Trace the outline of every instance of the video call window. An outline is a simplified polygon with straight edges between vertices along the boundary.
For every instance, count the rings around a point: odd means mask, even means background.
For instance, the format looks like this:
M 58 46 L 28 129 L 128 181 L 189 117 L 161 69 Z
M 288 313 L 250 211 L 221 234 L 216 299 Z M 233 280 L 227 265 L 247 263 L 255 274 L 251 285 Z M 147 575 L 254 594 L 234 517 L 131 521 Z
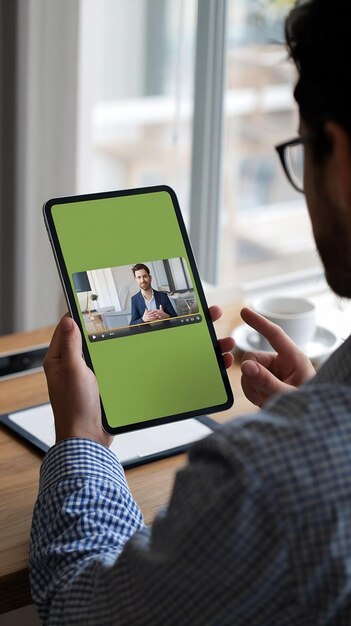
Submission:
M 89 340 L 93 342 L 144 333 L 152 331 L 169 329 L 201 322 L 202 320 L 186 260 L 180 257 L 146 262 L 137 260 L 134 264 L 83 271 L 74 273 L 73 278 L 78 303 Z

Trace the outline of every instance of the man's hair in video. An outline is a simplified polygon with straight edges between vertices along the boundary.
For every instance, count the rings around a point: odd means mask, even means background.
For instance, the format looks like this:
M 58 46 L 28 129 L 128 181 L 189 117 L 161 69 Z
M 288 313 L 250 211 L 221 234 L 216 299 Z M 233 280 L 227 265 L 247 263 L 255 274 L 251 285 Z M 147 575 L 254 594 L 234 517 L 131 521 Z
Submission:
M 144 270 L 146 271 L 148 275 L 150 275 L 150 271 L 148 267 L 144 264 L 140 263 L 136 263 L 132 268 L 133 274 L 135 276 L 136 271 L 140 270 Z

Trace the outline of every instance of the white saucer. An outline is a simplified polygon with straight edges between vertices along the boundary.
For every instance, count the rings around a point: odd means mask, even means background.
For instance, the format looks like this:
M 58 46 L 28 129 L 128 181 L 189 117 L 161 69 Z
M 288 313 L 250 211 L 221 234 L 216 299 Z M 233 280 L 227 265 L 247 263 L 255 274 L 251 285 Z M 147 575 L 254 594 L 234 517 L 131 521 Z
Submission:
M 307 356 L 313 361 L 318 362 L 322 361 L 341 344 L 342 340 L 335 335 L 331 330 L 317 325 L 315 335 L 312 341 L 308 343 L 304 351 Z M 251 351 L 262 351 L 259 344 L 259 334 L 246 324 L 242 324 L 234 329 L 232 333 L 237 348 L 244 352 Z

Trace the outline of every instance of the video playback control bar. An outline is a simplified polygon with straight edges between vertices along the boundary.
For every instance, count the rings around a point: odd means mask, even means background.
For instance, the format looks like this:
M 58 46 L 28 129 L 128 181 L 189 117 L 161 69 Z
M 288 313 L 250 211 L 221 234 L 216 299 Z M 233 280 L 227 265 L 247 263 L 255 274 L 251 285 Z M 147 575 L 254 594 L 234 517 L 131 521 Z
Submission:
M 106 341 L 105 340 L 142 334 L 148 332 L 168 329 L 181 326 L 183 327 L 202 322 L 202 316 L 197 313 L 194 314 L 186 315 L 161 321 L 140 324 L 105 330 L 100 332 L 91 333 L 88 335 L 90 342 Z

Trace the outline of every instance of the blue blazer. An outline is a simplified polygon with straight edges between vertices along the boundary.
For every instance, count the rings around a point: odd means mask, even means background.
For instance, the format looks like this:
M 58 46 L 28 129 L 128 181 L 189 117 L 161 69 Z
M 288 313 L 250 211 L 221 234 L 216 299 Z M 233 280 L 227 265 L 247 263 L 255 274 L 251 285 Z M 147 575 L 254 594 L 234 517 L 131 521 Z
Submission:
M 130 325 L 136 324 L 140 324 L 144 323 L 142 317 L 145 312 L 145 301 L 140 290 L 138 293 L 131 297 L 131 318 Z M 171 317 L 176 317 L 177 315 L 166 293 L 155 290 L 153 290 L 156 306 L 158 309 L 162 305 L 163 310 Z

